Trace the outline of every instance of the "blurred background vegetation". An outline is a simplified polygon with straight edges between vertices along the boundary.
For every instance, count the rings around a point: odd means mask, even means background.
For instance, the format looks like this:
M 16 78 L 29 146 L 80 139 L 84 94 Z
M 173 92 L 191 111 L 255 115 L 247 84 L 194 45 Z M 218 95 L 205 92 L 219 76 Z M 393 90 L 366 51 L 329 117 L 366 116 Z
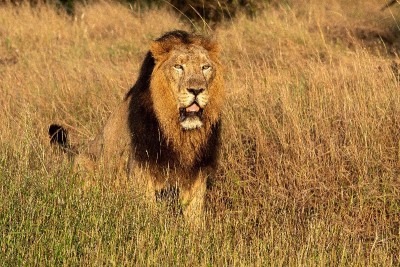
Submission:
M 336 1 L 328 0 L 317 5 L 317 9 L 325 10 L 328 21 L 338 4 L 346 6 L 353 17 L 351 20 L 341 19 L 332 21 L 327 25 L 316 25 L 317 29 L 309 29 L 322 31 L 334 42 L 344 42 L 351 47 L 356 43 L 360 41 L 369 48 L 382 52 L 382 43 L 384 52 L 397 57 L 400 50 L 400 27 L 398 21 L 400 6 L 398 1 L 392 0 L 352 1 L 341 0 Z M 297 18 L 310 16 L 303 13 L 304 6 L 312 6 L 312 1 L 307 0 L 195 0 L 109 0 L 108 3 L 119 4 L 137 12 L 154 9 L 166 9 L 175 13 L 180 20 L 188 22 L 192 29 L 196 31 L 210 29 L 215 29 L 219 25 L 238 17 L 243 16 L 253 19 L 267 10 L 281 10 L 281 12 L 292 12 Z M 55 6 L 60 12 L 76 18 L 82 15 L 77 12 L 80 6 L 88 6 L 104 2 L 104 0 L 0 0 L 0 5 L 10 4 L 16 6 L 28 5 L 33 8 L 39 8 L 44 5 Z
M 171 8 L 180 14 L 192 20 L 205 20 L 210 23 L 219 21 L 224 18 L 230 18 L 235 16 L 239 12 L 243 12 L 251 16 L 253 16 L 267 4 L 281 5 L 279 4 L 288 4 L 291 0 L 212 0 L 208 1 L 202 0 L 114 0 L 117 2 L 124 3 L 139 8 L 147 8 L 165 6 Z M 35 6 L 39 3 L 43 3 L 54 4 L 66 10 L 68 14 L 73 15 L 75 5 L 80 4 L 86 5 L 100 1 L 98 0 L 19 0 L 0 0 L 0 3 L 5 3 L 10 2 L 16 5 L 21 4 L 25 2 L 29 2 L 31 6 Z

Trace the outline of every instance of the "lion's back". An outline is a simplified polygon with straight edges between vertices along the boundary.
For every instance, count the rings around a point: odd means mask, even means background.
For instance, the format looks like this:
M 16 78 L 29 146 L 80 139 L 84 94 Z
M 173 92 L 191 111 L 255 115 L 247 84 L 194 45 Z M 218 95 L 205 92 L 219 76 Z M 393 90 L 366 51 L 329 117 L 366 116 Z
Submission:
M 75 160 L 75 168 L 78 168 L 90 170 L 94 169 L 100 162 L 104 163 L 104 166 L 110 169 L 116 170 L 120 172 L 125 170 L 127 165 L 131 148 L 131 141 L 128 124 L 128 117 L 129 99 L 125 99 L 120 105 L 110 116 L 101 132 L 97 135 L 93 141 L 91 141 L 86 151 L 82 151 Z

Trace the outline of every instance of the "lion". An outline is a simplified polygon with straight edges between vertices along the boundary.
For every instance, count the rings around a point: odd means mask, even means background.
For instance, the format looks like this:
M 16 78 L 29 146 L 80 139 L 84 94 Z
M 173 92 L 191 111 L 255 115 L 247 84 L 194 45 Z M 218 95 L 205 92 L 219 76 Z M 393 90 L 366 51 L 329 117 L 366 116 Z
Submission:
M 122 103 L 110 117 L 102 130 L 90 144 L 86 151 L 75 151 L 69 143 L 66 129 L 56 124 L 50 125 L 49 132 L 52 143 L 57 143 L 66 151 L 76 155 L 74 166 L 79 170 L 92 171 L 101 163 L 116 169 L 134 183 L 137 187 L 150 202 L 156 201 L 159 196 L 171 189 L 176 189 L 184 218 L 190 221 L 199 221 L 203 212 L 207 181 L 215 172 L 220 141 L 221 113 L 224 102 L 225 90 L 222 67 L 220 62 L 218 45 L 212 38 L 177 30 L 166 33 L 151 43 L 150 49 L 145 56 L 137 81 L 126 95 Z

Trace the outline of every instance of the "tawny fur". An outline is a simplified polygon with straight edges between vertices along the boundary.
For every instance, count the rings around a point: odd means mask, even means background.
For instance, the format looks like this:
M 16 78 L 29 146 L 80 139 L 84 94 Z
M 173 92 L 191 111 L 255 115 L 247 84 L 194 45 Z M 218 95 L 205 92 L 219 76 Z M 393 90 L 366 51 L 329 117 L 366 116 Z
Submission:
M 221 109 L 224 101 L 225 90 L 221 65 L 219 61 L 217 44 L 209 38 L 180 31 L 174 31 L 165 34 L 153 42 L 144 60 L 137 82 L 127 94 L 119 108 L 112 114 L 102 131 L 94 140 L 86 151 L 82 151 L 75 160 L 75 168 L 82 170 L 94 171 L 100 162 L 126 176 L 148 197 L 149 201 L 155 200 L 155 192 L 170 187 L 177 187 L 185 216 L 191 221 L 198 221 L 202 213 L 207 180 L 214 172 L 218 154 Z M 190 130 L 184 129 L 179 119 L 180 109 L 185 109 L 194 98 L 203 112 L 201 119 L 194 117 L 200 127 Z M 187 91 L 192 87 L 203 89 L 196 99 Z

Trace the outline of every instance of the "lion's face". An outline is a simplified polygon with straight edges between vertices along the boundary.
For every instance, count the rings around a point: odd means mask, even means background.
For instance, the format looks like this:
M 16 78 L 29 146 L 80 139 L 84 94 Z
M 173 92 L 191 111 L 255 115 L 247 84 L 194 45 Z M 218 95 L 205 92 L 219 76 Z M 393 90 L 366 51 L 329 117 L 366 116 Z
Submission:
M 202 46 L 193 45 L 188 47 L 179 47 L 171 52 L 169 57 L 163 64 L 162 68 L 169 78 L 170 87 L 175 99 L 179 122 L 183 129 L 187 130 L 191 130 L 203 127 L 203 112 L 209 101 L 209 85 L 214 77 L 215 73 L 212 60 L 210 59 L 206 50 Z
M 200 129 L 208 122 L 209 125 L 214 123 L 218 118 L 223 99 L 223 84 L 221 72 L 218 72 L 219 64 L 216 51 L 212 51 L 215 47 L 207 47 L 199 43 L 183 44 L 169 41 L 168 43 L 163 43 L 155 42 L 151 50 L 156 59 L 156 65 L 153 72 L 152 79 L 152 94 L 155 110 L 159 119 L 166 124 L 173 124 L 178 123 L 182 130 L 186 131 Z

